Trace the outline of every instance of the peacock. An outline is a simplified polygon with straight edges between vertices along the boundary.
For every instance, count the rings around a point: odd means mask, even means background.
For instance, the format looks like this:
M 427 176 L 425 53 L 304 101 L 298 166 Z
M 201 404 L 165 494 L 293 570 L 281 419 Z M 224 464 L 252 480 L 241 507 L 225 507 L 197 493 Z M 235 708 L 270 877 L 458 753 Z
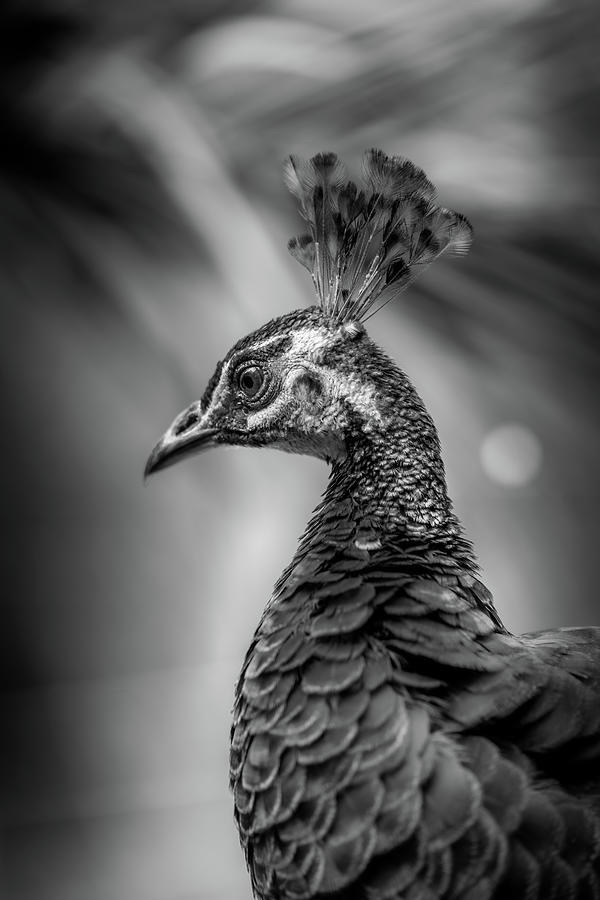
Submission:
M 364 155 L 362 184 L 353 182 L 335 153 L 321 153 L 306 161 L 290 156 L 284 174 L 306 224 L 306 233 L 289 240 L 289 251 L 310 272 L 319 303 L 281 316 L 238 341 L 218 364 L 203 396 L 177 417 L 149 456 L 147 475 L 191 454 L 220 445 L 269 447 L 316 456 L 330 465 L 329 482 L 292 560 L 279 579 L 252 638 L 235 691 L 230 756 L 234 814 L 255 897 L 261 900 L 500 900 L 591 900 L 600 898 L 600 627 L 565 628 L 515 637 L 502 623 L 449 498 L 436 428 L 407 376 L 368 336 L 364 322 L 394 298 L 441 252 L 466 253 L 473 233 L 466 217 L 436 204 L 436 190 L 422 170 L 408 160 L 371 149 Z

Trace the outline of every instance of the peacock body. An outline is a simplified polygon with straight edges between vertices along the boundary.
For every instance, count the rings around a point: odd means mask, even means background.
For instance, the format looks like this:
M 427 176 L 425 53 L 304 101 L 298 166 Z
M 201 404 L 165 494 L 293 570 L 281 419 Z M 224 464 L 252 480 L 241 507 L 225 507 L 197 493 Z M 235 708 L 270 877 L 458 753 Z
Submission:
M 256 897 L 262 900 L 301 900 L 330 897 L 348 900 L 536 900 L 591 900 L 600 898 L 600 628 L 565 629 L 516 637 L 506 631 L 478 574 L 475 558 L 449 500 L 436 428 L 407 377 L 369 338 L 362 322 L 403 289 L 442 250 L 465 251 L 471 230 L 465 218 L 435 205 L 433 186 L 412 163 L 371 150 L 365 157 L 365 189 L 355 187 L 334 154 L 321 154 L 306 164 L 292 157 L 287 167 L 287 182 L 298 198 L 310 232 L 290 242 L 290 251 L 311 271 L 320 305 L 281 316 L 239 341 L 219 364 L 202 399 L 180 414 L 149 457 L 147 472 L 155 471 L 194 451 L 221 444 L 269 446 L 320 457 L 331 465 L 330 481 L 291 563 L 279 579 L 249 647 L 236 690 L 231 740 L 230 775 L 237 824 Z

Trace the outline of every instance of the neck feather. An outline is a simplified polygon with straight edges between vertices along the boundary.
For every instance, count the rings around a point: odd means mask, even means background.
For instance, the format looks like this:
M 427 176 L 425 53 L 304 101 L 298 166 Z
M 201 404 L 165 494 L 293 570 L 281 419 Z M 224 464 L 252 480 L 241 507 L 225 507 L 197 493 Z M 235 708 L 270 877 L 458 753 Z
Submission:
M 462 528 L 455 514 L 448 494 L 438 435 L 432 420 L 411 384 L 403 373 L 396 369 L 376 385 L 377 408 L 373 410 L 351 410 L 345 455 L 332 463 L 331 475 L 324 499 L 325 506 L 347 499 L 352 500 L 355 515 L 370 520 L 374 529 L 384 541 L 435 545 L 446 553 L 461 556 L 470 570 L 474 568 L 472 548 L 463 536 Z

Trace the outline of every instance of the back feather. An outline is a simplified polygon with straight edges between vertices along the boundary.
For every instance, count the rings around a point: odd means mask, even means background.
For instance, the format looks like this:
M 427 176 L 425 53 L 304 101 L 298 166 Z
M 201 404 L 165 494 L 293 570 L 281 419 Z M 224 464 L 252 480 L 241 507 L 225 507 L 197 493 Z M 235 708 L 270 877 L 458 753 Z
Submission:
M 402 157 L 388 157 L 381 150 L 371 149 L 365 155 L 363 165 L 364 188 L 360 190 L 347 176 L 345 166 L 334 153 L 321 153 L 306 161 L 291 155 L 285 166 L 284 175 L 289 189 L 299 200 L 301 212 L 308 225 L 309 233 L 292 238 L 287 245 L 291 253 L 311 274 L 322 311 L 337 322 L 364 321 L 393 299 L 444 250 L 466 254 L 471 242 L 472 230 L 467 218 L 457 213 L 434 204 L 436 189 L 421 169 Z

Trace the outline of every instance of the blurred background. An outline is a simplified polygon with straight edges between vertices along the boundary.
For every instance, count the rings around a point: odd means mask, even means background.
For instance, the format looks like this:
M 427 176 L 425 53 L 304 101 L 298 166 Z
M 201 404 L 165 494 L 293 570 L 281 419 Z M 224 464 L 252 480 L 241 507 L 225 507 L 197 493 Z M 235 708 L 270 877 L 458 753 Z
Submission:
M 300 221 L 280 177 L 284 156 L 334 149 L 358 172 L 363 149 L 374 146 L 415 159 L 438 186 L 441 202 L 466 214 L 475 225 L 475 244 L 467 259 L 442 259 L 397 303 L 374 317 L 370 331 L 410 374 L 439 425 L 452 493 L 505 622 L 513 631 L 600 622 L 597 600 L 599 307 L 598 12 L 591 3 L 544 0 L 436 0 L 170 1 L 17 0 L 0 11 L 0 358 L 2 409 L 2 727 L 3 895 L 10 900 L 240 900 L 251 895 L 233 825 L 227 786 L 228 725 L 234 679 L 258 616 L 326 482 L 326 470 L 315 460 L 238 450 L 204 455 L 143 484 L 142 469 L 150 449 L 176 413 L 200 396 L 217 360 L 236 339 L 269 318 L 313 301 L 310 279 L 285 250 Z

